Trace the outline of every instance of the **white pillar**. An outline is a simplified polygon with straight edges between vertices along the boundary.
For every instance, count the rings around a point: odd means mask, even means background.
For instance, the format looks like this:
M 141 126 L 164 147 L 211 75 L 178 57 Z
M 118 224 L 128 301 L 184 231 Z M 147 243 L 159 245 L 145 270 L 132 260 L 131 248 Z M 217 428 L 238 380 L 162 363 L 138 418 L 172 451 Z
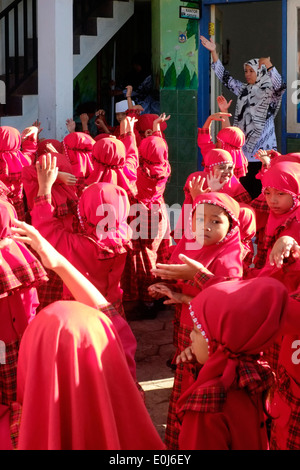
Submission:
M 73 0 L 38 0 L 38 83 L 39 103 L 38 108 L 39 119 L 43 128 L 42 137 L 47 138 L 55 138 L 59 140 L 63 139 L 67 132 L 66 125 L 66 118 L 73 118 Z

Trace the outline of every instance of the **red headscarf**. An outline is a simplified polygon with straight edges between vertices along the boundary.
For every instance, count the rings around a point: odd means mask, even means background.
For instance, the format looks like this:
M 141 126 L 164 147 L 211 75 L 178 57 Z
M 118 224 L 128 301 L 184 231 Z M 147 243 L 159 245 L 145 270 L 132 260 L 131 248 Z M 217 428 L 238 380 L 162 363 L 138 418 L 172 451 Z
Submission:
M 38 156 L 48 153 L 49 153 L 49 149 L 46 147 L 49 145 L 53 146 L 57 153 L 62 154 L 64 150 L 63 143 L 56 139 L 43 139 L 38 142 L 38 148 L 37 153 L 38 151 Z
M 73 301 L 58 301 L 44 308 L 26 330 L 21 342 L 19 356 L 17 381 L 18 387 L 17 399 L 22 405 L 22 414 L 18 450 L 141 450 L 152 449 L 161 450 L 165 448 L 152 423 L 136 385 L 129 371 L 122 346 L 113 324 L 104 314 L 83 304 Z
M 244 281 L 226 281 L 210 286 L 190 302 L 190 312 L 193 322 L 207 340 L 209 351 L 208 359 L 201 369 L 195 383 L 183 394 L 178 403 L 178 410 L 183 414 L 185 410 L 217 412 L 221 410 L 226 397 L 226 392 L 235 382 L 239 388 L 245 388 L 250 393 L 260 393 L 270 387 L 274 381 L 272 373 L 268 365 L 260 361 L 260 353 L 267 350 L 277 338 L 286 319 L 288 294 L 283 284 L 276 280 L 268 278 L 254 279 Z
M 124 170 L 126 162 L 126 148 L 122 141 L 113 137 L 104 137 L 96 142 L 93 148 L 94 171 L 87 180 L 87 185 L 96 182 L 105 182 L 114 184 L 119 186 L 126 190 L 129 196 L 136 194 L 136 187 L 134 182 L 130 181 L 126 175 Z
M 153 123 L 159 116 L 156 114 L 145 113 L 138 116 L 138 120 L 135 126 L 137 131 L 139 132 L 142 137 L 145 137 L 145 132 L 150 129 L 152 132 L 153 128 Z M 167 123 L 164 121 L 160 123 L 160 127 L 161 133 L 165 131 L 167 127 Z
M 57 179 L 54 183 L 51 189 L 51 204 L 53 205 L 55 212 L 55 216 L 59 217 L 63 217 L 70 213 L 75 213 L 78 197 L 74 186 L 67 185 Z M 33 209 L 34 199 L 37 195 L 38 191 L 38 185 L 37 174 L 35 165 L 32 165 L 23 169 L 22 174 L 22 180 L 29 210 Z M 59 171 L 70 173 L 73 171 L 72 167 L 65 154 L 53 153 L 51 154 L 57 158 L 57 167 Z M 41 164 L 43 154 L 41 154 L 38 159 Z
M 240 238 L 239 225 L 239 220 L 240 206 L 235 200 L 226 194 L 212 192 L 207 194 L 203 194 L 197 197 L 194 202 L 192 211 L 190 211 L 189 218 L 187 222 L 188 225 L 182 237 L 173 251 L 170 259 L 170 263 L 183 264 L 178 255 L 183 254 L 190 258 L 200 262 L 210 271 L 216 276 L 238 278 L 242 277 L 243 272 L 242 257 L 242 246 Z M 232 222 L 229 231 L 223 240 L 216 244 L 208 246 L 202 246 L 197 243 L 192 233 L 192 216 L 198 205 L 204 203 L 217 205 L 226 211 L 229 215 Z M 191 284 L 193 283 L 178 281 L 178 286 L 184 286 L 184 292 L 189 295 L 195 295 L 200 291 Z M 187 325 L 191 325 L 190 316 L 186 307 L 183 303 L 181 316 L 182 322 Z
M 149 136 L 142 141 L 139 148 L 140 162 L 137 173 L 137 184 L 138 192 L 137 199 L 141 202 L 148 206 L 156 202 L 161 202 L 165 189 L 166 184 L 171 172 L 171 168 L 168 159 L 168 147 L 163 138 L 156 136 Z
M 114 184 L 102 182 L 103 183 L 93 183 L 84 190 L 78 204 L 78 215 L 83 232 L 92 239 L 105 251 L 113 253 L 125 253 L 130 245 L 132 233 L 131 229 L 127 223 L 130 206 L 126 191 L 122 188 Z
M 294 203 L 291 209 L 286 214 L 277 215 L 270 211 L 265 230 L 265 233 L 267 238 L 266 243 L 267 247 L 273 242 L 276 235 L 276 231 L 282 226 L 293 219 L 296 219 L 300 224 L 300 213 L 299 209 L 300 203 L 300 166 L 298 163 L 287 161 L 282 161 L 269 168 L 267 172 L 263 175 L 262 182 L 263 187 L 262 192 L 264 192 L 267 187 L 275 188 L 277 190 L 290 194 L 293 198 Z M 299 231 L 299 226 L 297 223 L 290 233 L 285 232 L 285 235 L 289 235 L 296 239 L 299 244 L 300 240 Z
M 78 178 L 87 178 L 93 170 L 92 154 L 92 150 L 95 143 L 94 139 L 89 135 L 85 133 L 81 132 L 72 132 L 65 137 L 63 141 L 64 150 L 71 164 L 73 169 L 72 173 Z
M 241 129 L 235 126 L 230 126 L 220 130 L 217 135 L 217 140 L 222 143 L 222 148 L 230 153 L 232 157 L 233 162 L 235 166 L 234 173 L 237 178 L 247 175 L 248 161 L 242 149 L 242 148 L 245 143 L 245 135 Z
M 0 240 L 7 238 L 11 238 L 11 244 L 0 250 L 0 257 L 1 261 L 0 266 L 0 298 L 8 295 L 10 291 L 18 288 L 33 287 L 39 285 L 40 283 L 48 280 L 46 273 L 42 265 L 25 245 L 12 239 L 12 234 L 11 228 L 13 224 L 11 219 L 15 217 L 15 209 L 8 203 L 0 200 Z
M 21 146 L 21 137 L 20 132 L 16 129 L 12 127 L 6 126 L 0 126 L 0 171 L 1 177 L 5 176 L 6 177 L 21 173 L 23 167 L 31 164 L 31 158 L 26 158 L 20 150 Z

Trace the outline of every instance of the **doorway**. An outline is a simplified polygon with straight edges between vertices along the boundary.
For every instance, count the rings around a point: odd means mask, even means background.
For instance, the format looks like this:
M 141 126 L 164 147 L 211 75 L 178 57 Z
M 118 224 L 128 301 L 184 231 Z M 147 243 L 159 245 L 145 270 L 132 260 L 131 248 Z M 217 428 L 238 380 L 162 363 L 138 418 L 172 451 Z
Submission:
M 234 78 L 244 82 L 243 63 L 252 58 L 270 56 L 273 63 L 281 74 L 282 72 L 282 4 L 280 0 L 228 2 L 204 0 L 202 28 L 200 33 L 207 37 L 209 29 L 213 28 L 216 35 L 212 37 L 219 45 L 219 54 L 225 67 Z M 201 126 L 210 113 L 219 110 L 214 108 L 217 95 L 220 91 L 228 100 L 233 99 L 230 111 L 234 115 L 236 97 L 223 86 L 219 88 L 212 84 L 214 73 L 210 74 L 208 62 L 203 60 L 202 65 L 209 75 L 210 99 L 206 101 L 206 115 L 200 116 L 203 121 L 198 123 Z M 281 149 L 281 124 L 280 113 L 278 113 L 275 124 L 279 152 Z M 202 113 L 205 112 L 202 106 Z

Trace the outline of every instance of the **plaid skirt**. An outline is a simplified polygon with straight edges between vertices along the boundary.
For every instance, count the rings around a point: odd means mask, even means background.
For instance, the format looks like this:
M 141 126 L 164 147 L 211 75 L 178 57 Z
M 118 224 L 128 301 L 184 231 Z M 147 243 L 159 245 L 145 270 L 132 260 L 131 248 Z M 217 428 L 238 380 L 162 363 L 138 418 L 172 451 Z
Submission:
M 181 363 L 177 365 L 175 372 L 173 388 L 171 394 L 169 405 L 167 420 L 167 424 L 165 436 L 165 443 L 168 450 L 178 450 L 178 440 L 180 429 L 180 423 L 177 417 L 177 402 L 180 397 L 195 381 L 199 372 L 200 365 L 197 363 Z M 177 350 L 174 359 L 186 348 L 191 344 L 190 338 L 191 328 L 189 328 L 185 325 L 178 325 L 176 337 L 177 339 Z
M 121 286 L 123 290 L 123 301 L 132 301 L 141 300 L 145 302 L 153 302 L 153 298 L 148 293 L 148 287 L 158 280 L 150 271 L 159 263 L 166 263 L 169 256 L 169 248 L 171 244 L 168 214 L 164 206 L 159 206 L 157 213 L 158 218 L 155 218 L 157 225 L 153 226 L 153 221 L 151 218 L 151 211 L 149 210 L 144 214 L 145 220 L 145 226 L 149 228 L 147 236 L 143 231 L 143 236 L 132 240 L 132 250 L 128 251 L 126 262 L 121 281 Z M 143 224 L 143 218 L 140 223 Z
M 5 344 L 5 354 L 1 354 L 0 369 L 0 394 L 1 404 L 8 406 L 13 402 L 16 401 L 17 381 L 17 367 L 18 355 L 19 351 L 20 339 L 15 341 L 7 344 Z M 2 359 L 5 357 L 5 360 Z
M 275 398 L 279 403 L 278 411 L 280 414 L 278 418 L 274 418 L 271 425 L 270 446 L 270 450 L 300 450 L 300 391 L 299 387 L 288 375 L 284 367 L 280 365 L 277 374 L 278 386 Z

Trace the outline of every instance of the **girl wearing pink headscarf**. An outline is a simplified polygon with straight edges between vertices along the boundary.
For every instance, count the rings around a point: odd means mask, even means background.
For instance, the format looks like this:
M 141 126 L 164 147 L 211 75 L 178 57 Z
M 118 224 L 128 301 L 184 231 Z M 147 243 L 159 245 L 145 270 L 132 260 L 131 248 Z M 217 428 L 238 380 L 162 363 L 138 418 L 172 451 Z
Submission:
M 23 198 L 23 187 L 21 175 L 23 167 L 31 165 L 31 158 L 26 156 L 20 151 L 21 145 L 21 136 L 18 130 L 9 126 L 0 126 L 0 178 L 10 191 L 10 201 L 14 206 L 20 220 L 25 220 L 25 206 Z
M 57 169 L 55 165 L 55 159 L 51 160 L 51 155 L 48 154 L 43 167 L 38 167 L 39 191 L 31 214 L 32 218 L 32 223 L 51 244 L 64 256 L 83 274 L 90 280 L 110 303 L 123 315 L 122 296 L 123 292 L 120 286 L 120 281 L 126 259 L 127 253 L 130 248 L 131 231 L 127 223 L 127 219 L 129 211 L 129 202 L 125 190 L 113 184 L 107 183 L 94 183 L 84 190 L 78 202 L 78 216 L 80 223 L 80 233 L 72 233 L 66 230 L 60 220 L 53 215 L 53 207 L 51 203 L 51 188 L 56 178 Z M 64 288 L 64 298 L 70 298 L 70 293 Z
M 268 364 L 264 362 L 261 353 L 268 348 L 284 328 L 288 312 L 288 293 L 284 286 L 274 279 L 265 278 L 245 281 L 228 281 L 209 287 L 191 301 L 189 309 L 194 328 L 191 334 L 191 351 L 199 364 L 203 364 L 195 381 L 180 398 L 177 405 L 177 415 L 180 422 L 179 448 L 198 450 L 268 450 L 268 444 L 264 401 L 268 392 L 274 383 L 274 376 Z
M 299 244 L 300 240 L 299 228 L 300 216 L 300 166 L 297 162 L 284 161 L 280 161 L 270 167 L 264 175 L 262 179 L 263 190 L 262 191 L 269 209 L 269 215 L 264 230 L 264 238 L 262 252 L 260 255 L 264 262 L 261 269 L 250 270 L 246 275 L 266 275 L 267 272 L 272 272 L 272 268 L 269 263 L 268 258 L 275 241 L 281 236 L 286 235 L 293 237 Z M 291 276 L 289 283 L 289 291 L 294 291 L 295 285 Z
M 144 139 L 139 147 L 140 163 L 137 172 L 137 208 L 140 213 L 139 217 L 141 226 L 139 235 L 133 239 L 133 250 L 128 256 L 123 276 L 124 299 L 131 301 L 139 301 L 135 314 L 143 318 L 156 315 L 153 299 L 148 292 L 148 287 L 156 280 L 151 272 L 157 262 L 166 262 L 169 255 L 170 239 L 170 232 L 169 221 L 164 199 L 164 191 L 171 172 L 171 168 L 168 159 L 168 147 L 163 138 L 153 135 Z
M 95 143 L 94 139 L 89 135 L 83 132 L 72 132 L 67 135 L 63 140 L 64 152 L 70 163 L 72 167 L 72 173 L 77 179 L 76 190 L 79 196 L 86 184 L 86 180 L 93 170 L 93 165 L 92 150 Z
M 131 134 L 127 134 L 120 140 L 114 137 L 103 137 L 95 143 L 92 153 L 94 169 L 86 180 L 87 185 L 97 182 L 106 182 L 118 185 L 126 191 L 131 203 L 135 201 L 136 191 L 137 193 L 136 185 L 138 158 L 137 150 L 135 141 L 135 137 Z
M 234 166 L 232 158 L 229 152 L 225 150 L 216 148 L 207 152 L 206 157 L 206 164 L 204 170 L 195 172 L 188 177 L 184 187 L 185 198 L 183 203 L 182 210 L 173 234 L 174 241 L 178 242 L 186 225 L 186 218 L 193 203 L 193 199 L 196 195 L 210 190 L 215 192 L 226 193 L 237 201 L 241 203 L 249 204 L 252 198 L 242 185 L 234 175 Z M 194 191 L 193 185 L 196 180 L 201 180 L 201 187 L 199 191 L 197 187 Z
M 46 272 L 38 260 L 24 244 L 13 240 L 12 233 L 13 219 L 17 216 L 14 208 L 10 203 L 0 200 L 0 256 L 1 260 L 0 267 L 0 357 L 0 449 L 5 450 L 12 449 L 13 444 L 9 430 L 10 419 L 17 411 L 12 404 L 16 399 L 16 372 L 20 340 L 25 330 L 34 317 L 39 303 L 36 288 L 47 280 Z
M 242 254 L 242 247 L 240 237 L 239 224 L 240 206 L 235 200 L 226 194 L 213 192 L 198 196 L 193 203 L 193 208 L 190 213 L 189 222 L 184 234 L 174 250 L 169 263 L 182 264 L 178 255 L 183 254 L 201 263 L 207 272 L 223 280 L 227 278 L 241 278 L 243 273 Z M 178 364 L 175 373 L 174 384 L 169 406 L 166 435 L 166 444 L 169 449 L 178 449 L 178 435 L 179 429 L 176 414 L 176 405 L 180 396 L 195 380 L 195 367 L 183 364 Z M 180 300 L 176 307 L 174 321 L 174 345 L 176 349 L 174 360 L 189 344 L 189 336 L 193 326 L 187 306 Z M 205 283 L 209 279 L 204 273 L 198 283 L 178 280 L 174 288 L 180 291 L 180 295 L 195 297 L 202 289 L 201 283 Z M 172 284 L 167 290 L 160 283 L 152 285 L 150 289 L 162 296 L 173 297 Z
M 213 143 L 211 135 L 211 123 L 215 120 L 225 120 L 224 116 L 230 116 L 230 114 L 222 113 L 216 113 L 209 116 L 202 128 L 198 128 L 198 145 L 201 151 L 203 159 L 203 166 L 206 166 L 206 155 L 211 149 L 220 148 L 227 151 L 231 154 L 234 165 L 234 174 L 237 179 L 246 175 L 248 166 L 248 161 L 242 149 L 245 143 L 245 135 L 241 129 L 235 126 L 223 127 L 218 133 L 216 137 L 217 141 L 216 144 Z
M 121 342 L 112 322 L 102 312 L 75 301 L 61 301 L 50 305 L 41 311 L 24 335 L 21 345 L 18 368 L 18 401 L 22 407 L 18 450 L 164 450 L 164 446 L 152 422 L 128 368 Z

